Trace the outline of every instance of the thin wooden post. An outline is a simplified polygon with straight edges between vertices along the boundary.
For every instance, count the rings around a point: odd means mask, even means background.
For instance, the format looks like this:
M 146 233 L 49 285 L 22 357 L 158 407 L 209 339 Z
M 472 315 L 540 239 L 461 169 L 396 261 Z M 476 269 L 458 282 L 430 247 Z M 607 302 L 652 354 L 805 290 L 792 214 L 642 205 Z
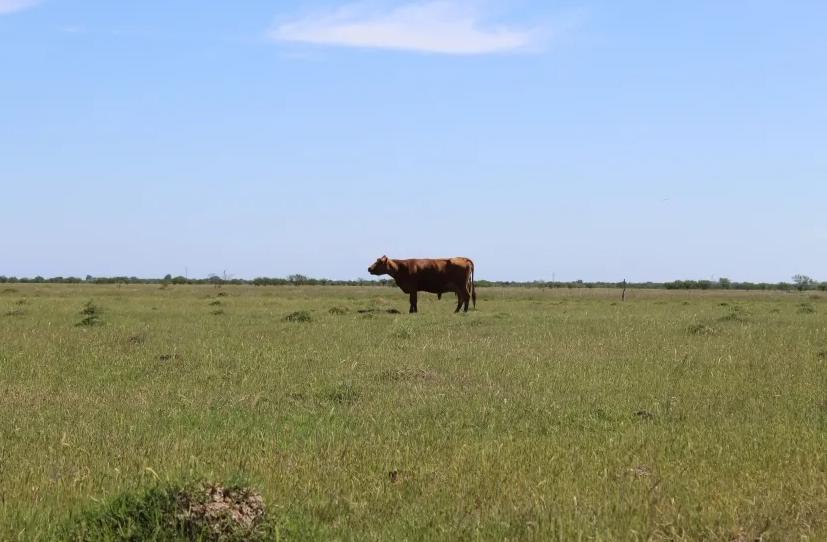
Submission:
M 624 301 L 625 301 L 625 296 L 626 294 L 627 282 L 625 278 L 623 282 L 623 287 L 621 300 Z

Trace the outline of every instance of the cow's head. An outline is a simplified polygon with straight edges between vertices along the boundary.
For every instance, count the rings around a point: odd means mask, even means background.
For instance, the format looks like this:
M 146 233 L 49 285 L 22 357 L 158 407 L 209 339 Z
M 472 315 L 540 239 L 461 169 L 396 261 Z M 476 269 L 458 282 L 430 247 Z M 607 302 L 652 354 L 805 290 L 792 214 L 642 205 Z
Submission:
M 390 270 L 389 260 L 387 256 L 383 256 L 377 259 L 368 269 L 368 272 L 373 275 L 380 275 L 389 274 Z

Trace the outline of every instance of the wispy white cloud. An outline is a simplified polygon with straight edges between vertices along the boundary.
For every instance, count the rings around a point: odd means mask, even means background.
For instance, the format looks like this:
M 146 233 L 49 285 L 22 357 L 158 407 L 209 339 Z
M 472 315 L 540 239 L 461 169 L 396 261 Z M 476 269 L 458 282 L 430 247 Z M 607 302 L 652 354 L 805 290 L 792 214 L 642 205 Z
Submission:
M 39 3 L 40 0 L 0 0 L 0 15 L 10 14 L 11 13 L 24 10 L 32 7 Z
M 540 33 L 537 29 L 524 29 L 486 24 L 479 10 L 471 4 L 456 1 L 432 0 L 407 3 L 383 10 L 371 9 L 367 4 L 360 2 L 348 4 L 332 11 L 287 22 L 275 26 L 268 34 L 271 39 L 277 41 L 353 47 L 393 49 L 447 54 L 468 55 L 524 50 L 535 47 Z

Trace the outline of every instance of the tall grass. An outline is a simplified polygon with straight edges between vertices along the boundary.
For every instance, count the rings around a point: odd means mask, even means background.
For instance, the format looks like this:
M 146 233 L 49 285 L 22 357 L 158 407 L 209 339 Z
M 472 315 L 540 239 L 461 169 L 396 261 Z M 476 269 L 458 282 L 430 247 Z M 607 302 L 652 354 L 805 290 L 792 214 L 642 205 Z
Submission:
M 224 286 L 220 318 L 213 315 L 214 288 L 195 286 L 16 285 L 14 294 L 0 298 L 0 315 L 15 310 L 17 299 L 26 298 L 25 313 L 0 319 L 0 540 L 44 540 L 57 537 L 67 519 L 127 494 L 140 494 L 157 485 L 192 479 L 227 480 L 241 475 L 260 490 L 277 533 L 284 539 L 628 539 L 827 539 L 827 327 L 825 298 L 804 294 L 630 291 L 622 304 L 616 290 L 479 290 L 479 311 L 454 316 L 452 300 L 421 295 L 420 315 L 406 315 L 407 296 L 392 288 Z M 105 326 L 76 326 L 79 309 L 91 298 L 105 309 Z

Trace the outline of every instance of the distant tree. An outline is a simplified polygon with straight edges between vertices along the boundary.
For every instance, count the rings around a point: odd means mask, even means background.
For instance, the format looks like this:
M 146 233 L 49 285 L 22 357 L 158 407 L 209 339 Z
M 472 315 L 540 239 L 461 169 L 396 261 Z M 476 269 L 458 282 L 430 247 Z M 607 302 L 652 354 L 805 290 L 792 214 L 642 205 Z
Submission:
M 305 276 L 300 274 L 293 274 L 288 277 L 288 280 L 291 284 L 296 285 L 304 284 L 308 282 L 308 277 Z
M 812 286 L 815 282 L 813 279 L 805 275 L 797 274 L 793 276 L 793 281 L 796 285 L 796 287 L 800 292 Z
M 730 279 L 724 277 L 720 277 L 718 282 L 721 289 L 729 289 L 732 287 L 732 283 Z

